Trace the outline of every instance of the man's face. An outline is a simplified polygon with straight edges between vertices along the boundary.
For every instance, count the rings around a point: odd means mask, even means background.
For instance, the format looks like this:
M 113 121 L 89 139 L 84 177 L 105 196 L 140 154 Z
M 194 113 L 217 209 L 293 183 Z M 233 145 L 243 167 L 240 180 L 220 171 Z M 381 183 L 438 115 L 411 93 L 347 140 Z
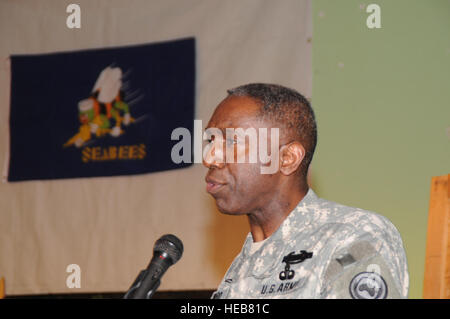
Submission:
M 266 128 L 268 132 L 268 139 L 267 143 L 269 151 L 272 142 L 270 138 L 270 130 L 275 127 L 272 123 L 259 117 L 260 106 L 254 99 L 247 97 L 239 97 L 233 96 L 227 98 L 219 104 L 209 122 L 207 128 L 216 128 L 221 130 L 223 135 L 223 143 L 219 143 L 213 139 L 208 146 L 203 163 L 209 169 L 205 179 L 207 183 L 207 191 L 215 198 L 217 206 L 222 213 L 239 215 L 246 214 L 266 206 L 276 196 L 277 186 L 280 181 L 280 175 L 278 171 L 273 174 L 261 174 L 261 168 L 262 164 L 258 155 L 256 163 L 249 163 L 249 145 L 248 140 L 242 148 L 247 160 L 243 163 L 237 163 L 236 158 L 238 154 L 238 146 L 226 136 L 226 128 L 240 128 L 245 129 L 254 128 L 258 134 L 260 128 Z M 226 156 L 220 158 L 220 152 L 225 153 L 225 149 L 233 146 L 235 157 L 233 163 Z M 274 157 L 279 154 L 269 154 Z

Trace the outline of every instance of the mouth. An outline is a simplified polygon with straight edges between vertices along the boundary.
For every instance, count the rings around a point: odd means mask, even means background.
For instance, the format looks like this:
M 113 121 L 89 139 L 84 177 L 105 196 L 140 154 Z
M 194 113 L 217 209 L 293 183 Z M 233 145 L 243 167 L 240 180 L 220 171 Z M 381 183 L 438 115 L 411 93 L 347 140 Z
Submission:
M 211 194 L 217 193 L 222 187 L 226 185 L 225 183 L 222 183 L 211 179 L 207 177 L 206 180 L 205 178 L 207 184 L 206 187 L 206 191 Z
M 208 193 L 213 194 L 220 190 L 224 185 L 225 184 L 208 183 L 207 182 L 206 190 Z

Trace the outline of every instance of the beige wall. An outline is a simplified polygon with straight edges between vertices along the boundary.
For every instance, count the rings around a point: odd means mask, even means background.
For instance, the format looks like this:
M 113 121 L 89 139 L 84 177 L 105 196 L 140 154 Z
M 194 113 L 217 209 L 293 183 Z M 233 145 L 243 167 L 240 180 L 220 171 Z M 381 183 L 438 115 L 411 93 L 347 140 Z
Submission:
M 185 247 L 184 256 L 163 278 L 160 290 L 211 289 L 216 287 L 232 259 L 238 252 L 248 230 L 245 218 L 236 218 L 220 215 L 204 189 L 205 168 L 197 164 L 185 169 L 137 176 L 49 181 L 38 181 L 0 184 L 0 276 L 6 277 L 6 294 L 119 291 L 125 291 L 141 269 L 145 268 L 152 255 L 154 241 L 164 233 L 174 233 L 183 240 Z M 242 1 L 179 0 L 143 1 L 43 1 L 0 1 L 0 143 L 0 160 L 6 159 L 8 147 L 9 77 L 7 59 L 10 54 L 40 53 L 116 46 L 168 40 L 191 36 L 196 37 L 197 49 L 196 118 L 206 122 L 227 88 L 250 82 L 275 82 L 298 89 L 310 98 L 311 91 L 311 43 L 307 40 L 311 35 L 310 1 L 291 0 L 275 1 L 250 0 Z M 70 2 L 81 5 L 81 29 L 71 30 L 66 27 L 66 7 Z M 71 290 L 66 287 L 66 266 L 77 263 L 81 268 L 81 289 Z

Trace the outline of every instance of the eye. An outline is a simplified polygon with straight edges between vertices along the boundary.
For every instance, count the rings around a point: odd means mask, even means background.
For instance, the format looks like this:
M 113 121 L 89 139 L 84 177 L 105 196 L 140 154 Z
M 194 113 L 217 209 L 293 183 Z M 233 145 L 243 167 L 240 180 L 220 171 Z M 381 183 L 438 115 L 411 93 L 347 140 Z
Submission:
M 204 140 L 203 140 L 202 144 L 204 148 L 210 149 L 213 145 L 212 142 L 214 141 L 211 139 L 206 139 Z

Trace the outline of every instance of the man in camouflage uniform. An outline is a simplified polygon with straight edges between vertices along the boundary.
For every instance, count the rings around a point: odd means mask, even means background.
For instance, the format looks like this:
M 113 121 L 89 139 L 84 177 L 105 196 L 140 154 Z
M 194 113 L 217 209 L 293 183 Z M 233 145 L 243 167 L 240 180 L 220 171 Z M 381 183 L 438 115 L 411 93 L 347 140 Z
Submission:
M 401 238 L 397 230 L 386 218 L 365 210 L 345 206 L 319 198 L 307 185 L 307 173 L 317 141 L 316 125 L 313 111 L 305 98 L 296 91 L 278 85 L 262 84 L 249 84 L 228 91 L 229 95 L 217 107 L 207 127 L 224 131 L 228 128 L 280 128 L 279 150 L 271 155 L 271 162 L 276 155 L 279 160 L 279 170 L 272 174 L 261 174 L 260 168 L 268 163 L 237 163 L 236 158 L 222 160 L 218 154 L 225 154 L 216 140 L 212 138 L 203 163 L 209 169 L 206 178 L 208 192 L 215 198 L 217 206 L 222 213 L 233 215 L 248 215 L 250 230 L 242 250 L 231 265 L 213 298 L 349 298 L 364 299 L 407 298 L 409 281 L 406 258 Z M 226 137 L 226 148 L 236 148 L 237 142 Z M 245 143 L 246 155 L 250 151 Z M 268 139 L 268 144 L 274 142 Z

